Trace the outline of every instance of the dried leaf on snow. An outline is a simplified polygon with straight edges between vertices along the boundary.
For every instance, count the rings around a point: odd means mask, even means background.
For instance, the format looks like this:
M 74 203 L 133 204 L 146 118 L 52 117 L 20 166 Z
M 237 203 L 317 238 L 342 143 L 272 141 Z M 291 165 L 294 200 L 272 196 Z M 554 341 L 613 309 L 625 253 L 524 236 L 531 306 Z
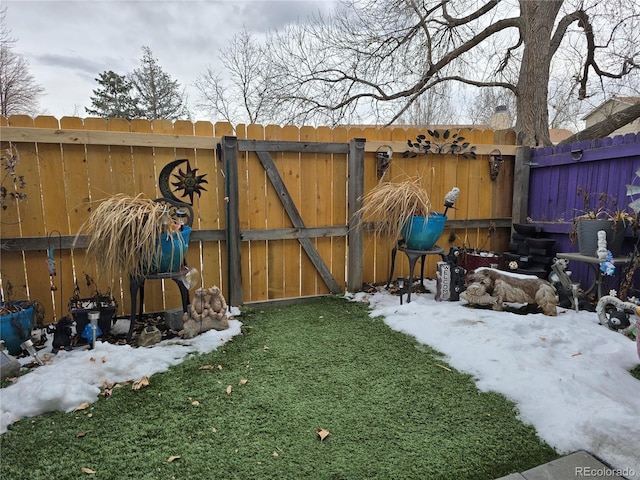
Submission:
M 102 380 L 102 381 L 101 385 L 103 389 L 109 389 L 113 388 L 114 384 L 113 382 L 110 382 L 106 380 Z
M 149 377 L 145 375 L 139 380 L 133 382 L 132 387 L 133 390 L 139 390 L 143 387 L 149 385 Z
M 83 402 L 74 409 L 74 411 L 79 411 L 87 409 L 89 406 L 90 405 L 89 402 Z

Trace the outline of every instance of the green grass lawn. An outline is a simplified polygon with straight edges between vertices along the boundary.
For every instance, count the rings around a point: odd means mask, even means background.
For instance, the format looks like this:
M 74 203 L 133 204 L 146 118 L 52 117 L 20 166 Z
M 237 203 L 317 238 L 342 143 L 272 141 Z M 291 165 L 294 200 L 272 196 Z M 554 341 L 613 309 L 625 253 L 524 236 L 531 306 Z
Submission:
M 96 478 L 101 479 L 298 479 L 491 479 L 546 463 L 559 455 L 536 436 L 534 429 L 519 422 L 514 405 L 499 394 L 478 392 L 471 378 L 448 367 L 435 352 L 403 334 L 388 329 L 381 319 L 370 319 L 366 306 L 330 296 L 295 305 L 246 310 L 240 318 L 244 332 L 216 351 L 196 357 L 151 378 L 150 385 L 136 392 L 129 386 L 113 390 L 113 396 L 101 399 L 85 410 L 68 414 L 56 413 L 17 422 L 0 438 L 2 455 L 0 476 L 3 480 Z M 326 429 L 330 435 L 321 442 L 316 429 Z M 82 467 L 92 470 L 95 474 L 82 473 Z

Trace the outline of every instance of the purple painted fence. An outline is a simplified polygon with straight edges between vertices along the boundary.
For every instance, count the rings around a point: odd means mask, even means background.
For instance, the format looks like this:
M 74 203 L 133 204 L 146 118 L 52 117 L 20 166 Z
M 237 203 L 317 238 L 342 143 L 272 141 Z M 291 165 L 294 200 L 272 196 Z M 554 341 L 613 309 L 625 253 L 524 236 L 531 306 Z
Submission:
M 577 143 L 571 145 L 536 149 L 531 151 L 531 164 L 528 209 L 528 216 L 532 222 L 540 226 L 545 237 L 556 239 L 556 252 L 577 252 L 577 246 L 568 241 L 572 218 L 584 208 L 583 198 L 578 193 L 578 187 L 591 193 L 591 205 L 596 205 L 598 200 L 597 195 L 602 191 L 617 199 L 619 208 L 626 207 L 631 200 L 627 195 L 627 184 L 640 185 L 640 179 L 635 175 L 640 169 L 640 133 Z M 585 264 L 571 262 L 572 280 L 581 282 L 583 287 L 588 287 L 594 278 L 592 272 Z M 631 232 L 627 231 L 623 252 L 630 252 L 639 240 L 633 238 Z M 612 278 L 608 288 L 617 288 L 620 276 Z M 640 291 L 640 275 L 636 274 L 634 288 Z

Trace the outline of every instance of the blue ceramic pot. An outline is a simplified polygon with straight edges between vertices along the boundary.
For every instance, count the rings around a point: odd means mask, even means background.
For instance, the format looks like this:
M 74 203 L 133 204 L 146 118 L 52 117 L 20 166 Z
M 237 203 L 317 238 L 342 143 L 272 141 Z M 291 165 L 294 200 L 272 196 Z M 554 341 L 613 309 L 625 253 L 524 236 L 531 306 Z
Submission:
M 429 217 L 413 216 L 410 221 L 406 222 L 402 230 L 402 234 L 406 244 L 409 249 L 420 250 L 427 250 L 433 247 L 443 232 L 447 216 L 436 212 L 432 212 Z
M 4 342 L 5 347 L 11 355 L 16 355 L 20 354 L 21 350 L 20 344 L 29 339 L 34 325 L 34 307 L 25 302 L 15 302 L 16 306 L 23 308 L 22 310 L 5 315 L 0 316 L 0 337 Z
M 188 249 L 188 245 L 191 231 L 191 227 L 184 225 L 180 233 L 162 234 L 161 239 L 161 254 L 159 259 L 154 260 L 150 273 L 160 273 L 177 272 L 182 267 L 183 261 Z

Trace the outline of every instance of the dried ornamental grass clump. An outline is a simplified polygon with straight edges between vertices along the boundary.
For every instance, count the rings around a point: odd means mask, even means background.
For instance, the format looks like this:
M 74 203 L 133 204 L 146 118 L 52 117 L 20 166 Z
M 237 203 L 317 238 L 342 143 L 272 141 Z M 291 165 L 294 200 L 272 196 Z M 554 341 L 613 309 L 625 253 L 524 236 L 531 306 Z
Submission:
M 161 245 L 160 238 L 163 233 L 175 233 L 180 236 L 179 225 L 173 223 L 163 204 L 144 198 L 140 195 L 133 197 L 123 194 L 116 194 L 102 202 L 91 214 L 78 233 L 85 233 L 90 237 L 86 253 L 87 260 L 94 262 L 99 266 L 98 273 L 110 282 L 122 271 L 135 276 L 144 275 L 160 253 Z
M 428 217 L 431 210 L 431 203 L 427 192 L 420 185 L 420 178 L 398 182 L 385 182 L 377 185 L 363 197 L 363 206 L 359 211 L 358 221 L 361 227 L 364 222 L 373 222 L 375 235 L 386 236 L 392 239 L 397 239 L 401 237 L 401 232 L 405 222 L 413 216 Z

